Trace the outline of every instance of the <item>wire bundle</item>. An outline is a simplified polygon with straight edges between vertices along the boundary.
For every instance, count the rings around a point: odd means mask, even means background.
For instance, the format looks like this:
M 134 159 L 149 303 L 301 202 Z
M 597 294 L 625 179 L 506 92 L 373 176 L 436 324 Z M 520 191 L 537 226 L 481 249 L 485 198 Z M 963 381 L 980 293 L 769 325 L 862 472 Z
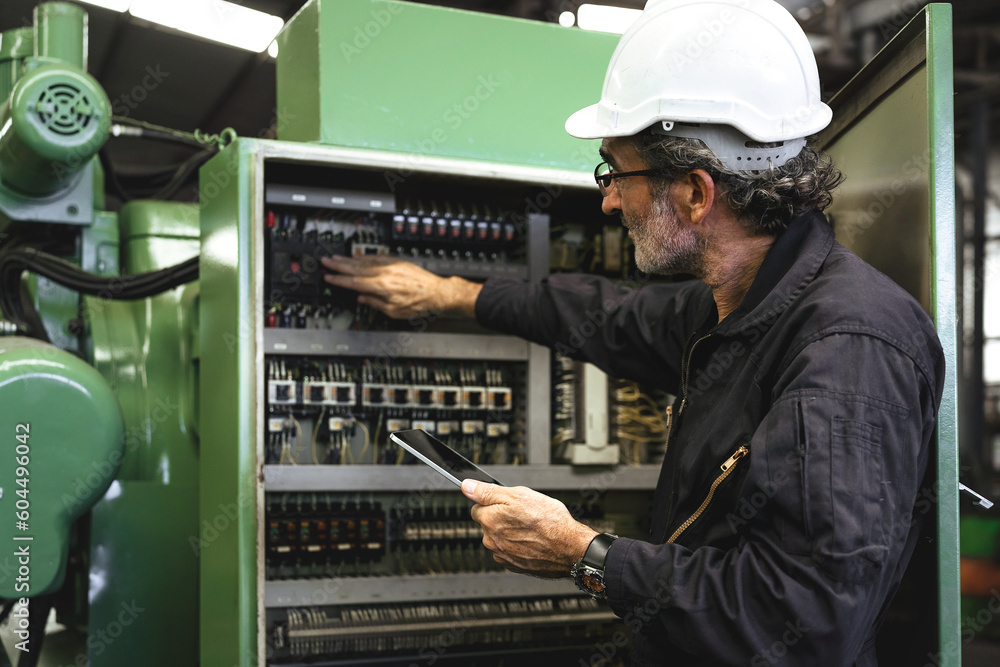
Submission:
M 663 406 L 656 400 L 642 391 L 637 383 L 622 380 L 615 393 L 616 404 L 616 435 L 622 447 L 622 455 L 625 462 L 637 465 L 649 461 L 652 452 L 646 450 L 661 450 L 665 443 L 667 427 Z
M 174 266 L 143 274 L 107 277 L 89 273 L 68 261 L 34 248 L 19 248 L 0 252 L 0 306 L 7 317 L 23 330 L 38 338 L 48 341 L 48 337 L 29 300 L 23 298 L 21 287 L 21 276 L 26 270 L 36 273 L 60 285 L 84 294 L 114 300 L 132 300 L 150 297 L 199 278 L 199 258 L 195 257 Z

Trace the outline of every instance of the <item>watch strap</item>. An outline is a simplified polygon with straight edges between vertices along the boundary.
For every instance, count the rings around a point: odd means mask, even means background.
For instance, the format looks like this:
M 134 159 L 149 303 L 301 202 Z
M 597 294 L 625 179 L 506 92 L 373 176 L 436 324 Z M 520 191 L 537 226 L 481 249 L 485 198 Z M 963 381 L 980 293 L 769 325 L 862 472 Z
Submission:
M 606 557 L 611 546 L 618 536 L 608 533 L 602 533 L 595 536 L 592 540 L 582 559 L 583 563 L 591 567 L 604 570 Z

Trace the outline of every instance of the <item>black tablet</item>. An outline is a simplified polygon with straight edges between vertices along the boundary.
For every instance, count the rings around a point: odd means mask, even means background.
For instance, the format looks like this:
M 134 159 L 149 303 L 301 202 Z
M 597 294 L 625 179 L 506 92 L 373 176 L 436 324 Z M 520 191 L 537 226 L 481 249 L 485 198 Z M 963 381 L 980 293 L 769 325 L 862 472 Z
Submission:
M 443 442 L 421 429 L 413 429 L 390 433 L 390 439 L 411 453 L 423 462 L 460 487 L 463 480 L 469 478 L 493 484 L 501 485 L 501 483 Z

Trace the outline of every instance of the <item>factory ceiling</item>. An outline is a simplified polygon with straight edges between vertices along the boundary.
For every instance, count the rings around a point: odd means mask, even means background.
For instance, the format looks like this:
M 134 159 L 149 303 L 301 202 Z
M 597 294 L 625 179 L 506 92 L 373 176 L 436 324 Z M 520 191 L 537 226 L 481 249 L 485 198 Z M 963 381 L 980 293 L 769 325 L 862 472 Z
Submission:
M 266 53 L 253 53 L 193 37 L 114 11 L 85 4 L 90 16 L 89 70 L 107 90 L 116 114 L 187 131 L 198 129 L 214 133 L 231 126 L 242 136 L 273 137 L 279 118 L 275 101 L 275 61 Z M 780 0 L 802 23 L 816 47 L 825 93 L 830 94 L 844 84 L 924 3 L 917 0 Z M 965 0 L 954 4 L 957 105 L 1000 91 L 1000 17 L 996 0 Z M 579 3 L 574 0 L 439 0 L 433 4 L 531 19 L 555 22 L 561 12 L 574 10 Z M 164 146 L 150 147 L 147 142 L 118 139 L 107 149 L 116 169 L 127 175 L 185 159 L 187 149 Z M 1 0 L 0 5 L 0 31 L 30 25 L 36 0 Z M 232 0 L 288 20 L 304 4 L 304 0 Z M 645 3 L 638 0 L 617 0 L 611 4 L 639 8 Z

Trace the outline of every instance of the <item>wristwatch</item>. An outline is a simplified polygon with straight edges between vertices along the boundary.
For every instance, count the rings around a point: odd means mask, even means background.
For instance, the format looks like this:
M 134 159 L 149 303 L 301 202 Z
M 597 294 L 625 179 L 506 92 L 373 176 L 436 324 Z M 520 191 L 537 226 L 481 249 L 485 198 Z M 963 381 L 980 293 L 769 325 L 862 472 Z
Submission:
M 571 574 L 577 587 L 592 597 L 601 600 L 606 599 L 604 572 L 606 556 L 612 544 L 619 536 L 608 533 L 602 533 L 594 537 L 584 555 L 572 567 Z

